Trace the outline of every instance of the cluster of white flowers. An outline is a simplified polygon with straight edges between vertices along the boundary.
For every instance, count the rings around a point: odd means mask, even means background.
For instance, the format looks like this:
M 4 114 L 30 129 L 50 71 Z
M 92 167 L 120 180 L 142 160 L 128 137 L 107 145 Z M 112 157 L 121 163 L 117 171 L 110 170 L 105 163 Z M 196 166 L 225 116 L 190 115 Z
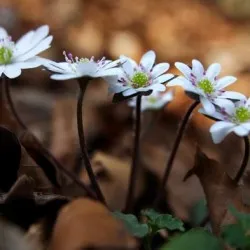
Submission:
M 21 69 L 34 68 L 42 65 L 48 70 L 52 72 L 51 78 L 55 80 L 66 80 L 86 77 L 91 78 L 101 77 L 107 81 L 109 85 L 109 91 L 113 93 L 120 93 L 125 97 L 135 96 L 139 93 L 142 97 L 142 111 L 148 109 L 160 109 L 167 103 L 173 99 L 173 93 L 169 92 L 162 94 L 166 89 L 165 83 L 169 86 L 182 86 L 188 95 L 196 100 L 199 100 L 202 106 L 200 112 L 206 115 L 220 120 L 213 125 L 210 130 L 214 143 L 220 143 L 226 135 L 232 131 L 241 136 L 245 136 L 249 134 L 250 128 L 250 116 L 249 99 L 240 93 L 232 91 L 226 91 L 225 88 L 238 80 L 232 76 L 218 77 L 221 70 L 220 64 L 216 63 L 212 64 L 205 70 L 202 64 L 197 60 L 192 60 L 192 67 L 176 61 L 175 66 L 183 75 L 175 78 L 173 74 L 166 73 L 169 68 L 169 63 L 163 63 L 155 64 L 156 56 L 154 51 L 149 51 L 143 55 L 138 65 L 133 59 L 122 55 L 118 60 L 113 61 L 103 58 L 99 60 L 84 58 L 73 57 L 71 53 L 64 52 L 65 62 L 56 62 L 36 56 L 50 47 L 52 36 L 48 36 L 50 28 L 46 25 L 29 32 L 14 43 L 6 31 L 0 26 L 0 76 L 4 75 L 9 78 L 13 78 L 18 77 L 21 73 Z M 130 106 L 135 107 L 135 98 L 128 102 Z

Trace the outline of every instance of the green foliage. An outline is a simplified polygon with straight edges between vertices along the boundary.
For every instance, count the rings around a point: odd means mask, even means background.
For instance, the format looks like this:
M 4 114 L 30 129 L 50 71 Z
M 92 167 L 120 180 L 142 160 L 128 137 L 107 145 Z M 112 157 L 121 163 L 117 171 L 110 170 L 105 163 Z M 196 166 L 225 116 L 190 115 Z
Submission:
M 223 250 L 223 246 L 222 242 L 210 233 L 202 229 L 193 229 L 181 235 L 179 235 L 171 239 L 170 239 L 169 243 L 165 244 L 161 249 L 162 250 L 214 250 Z
M 149 232 L 149 228 L 147 224 L 141 223 L 138 220 L 135 215 L 129 214 L 124 214 L 120 212 L 116 211 L 118 212 L 114 212 L 113 215 L 123 221 L 124 224 L 127 229 L 132 235 L 136 237 L 141 238 L 145 237 Z
M 176 230 L 185 231 L 184 227 L 183 226 L 183 222 L 169 214 L 161 214 L 152 209 L 148 209 L 141 212 L 141 214 L 147 218 L 147 224 L 152 228 L 153 232 L 157 232 L 159 230 L 163 229 L 172 230 Z
M 227 225 L 222 228 L 222 237 L 225 241 L 226 243 L 235 248 L 246 249 L 250 249 L 250 215 L 238 212 L 234 207 L 230 207 L 229 209 L 232 214 L 236 219 L 237 220 L 235 224 L 231 224 Z
M 208 210 L 206 201 L 205 199 L 201 199 L 193 206 L 190 212 L 190 217 L 192 225 L 197 226 L 201 224 L 204 220 L 208 214 Z

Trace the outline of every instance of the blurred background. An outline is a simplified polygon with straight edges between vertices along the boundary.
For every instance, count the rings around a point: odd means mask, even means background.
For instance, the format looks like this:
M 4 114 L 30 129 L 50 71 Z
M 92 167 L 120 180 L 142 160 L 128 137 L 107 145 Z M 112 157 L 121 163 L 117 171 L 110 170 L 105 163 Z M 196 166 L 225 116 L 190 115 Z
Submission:
M 0 0 L 0 25 L 7 29 L 15 41 L 24 33 L 46 23 L 50 26 L 50 32 L 54 37 L 52 45 L 42 56 L 58 61 L 63 61 L 63 50 L 69 51 L 79 57 L 105 57 L 115 59 L 123 54 L 138 60 L 145 51 L 152 49 L 156 51 L 158 62 L 169 62 L 173 73 L 178 73 L 174 68 L 174 62 L 178 61 L 189 63 L 195 58 L 200 60 L 206 66 L 214 62 L 222 63 L 222 75 L 234 75 L 239 79 L 231 88 L 249 95 L 250 91 L 250 0 L 244 0 L 122 0 Z M 48 73 L 40 69 L 24 71 L 21 77 L 13 81 L 12 92 L 18 111 L 29 127 L 57 158 L 71 170 L 79 173 L 84 180 L 88 181 L 85 173 L 81 170 L 75 120 L 75 110 L 77 87 L 76 81 L 58 82 L 50 80 Z M 90 84 L 84 104 L 85 115 L 84 122 L 87 135 L 89 151 L 95 164 L 95 168 L 108 201 L 115 208 L 122 208 L 126 191 L 132 148 L 133 123 L 132 110 L 125 103 L 111 104 L 112 96 L 108 96 L 106 83 L 98 80 Z M 189 210 L 204 194 L 197 177 L 193 177 L 183 184 L 182 180 L 185 174 L 193 165 L 196 144 L 209 156 L 216 159 L 226 166 L 229 174 L 233 176 L 241 161 L 243 146 L 240 139 L 232 135 L 219 145 L 213 145 L 208 131 L 212 121 L 196 113 L 191 119 L 189 128 L 181 146 L 167 189 L 169 205 L 178 216 L 187 220 Z M 159 119 L 148 132 L 141 150 L 142 169 L 151 173 L 158 181 L 164 172 L 164 168 L 174 137 L 178 123 L 192 101 L 185 95 L 182 89 L 175 88 L 175 98 L 162 112 Z M 146 190 L 152 191 L 152 183 L 140 175 L 138 182 L 138 197 Z M 150 119 L 155 119 L 155 114 L 149 112 L 144 115 L 143 126 L 146 126 Z

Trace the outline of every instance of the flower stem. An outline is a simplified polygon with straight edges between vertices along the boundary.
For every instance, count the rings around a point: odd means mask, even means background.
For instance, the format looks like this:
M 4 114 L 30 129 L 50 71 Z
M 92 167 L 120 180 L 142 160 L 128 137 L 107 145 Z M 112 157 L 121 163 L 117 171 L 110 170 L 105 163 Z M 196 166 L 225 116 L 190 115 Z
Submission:
M 244 136 L 246 137 L 243 137 L 245 146 L 245 150 L 243 159 L 241 165 L 241 166 L 234 180 L 235 180 L 236 183 L 238 183 L 244 173 L 245 169 L 246 169 L 249 158 L 249 140 L 248 136 Z
M 96 194 L 98 199 L 104 204 L 106 204 L 105 199 L 98 184 L 93 171 L 88 155 L 87 150 L 85 139 L 83 124 L 83 119 L 82 121 L 83 114 L 82 107 L 84 96 L 88 83 L 89 79 L 87 78 L 88 79 L 83 79 L 79 80 L 79 84 L 80 90 L 78 98 L 77 107 L 77 124 L 79 140 L 81 151 L 81 152 L 85 167 L 94 190 Z
M 173 165 L 174 160 L 176 155 L 182 138 L 189 119 L 194 109 L 198 106 L 199 102 L 200 101 L 196 101 L 192 103 L 184 117 L 178 130 L 177 133 L 174 143 L 173 147 L 166 165 L 165 172 L 161 183 L 160 186 L 159 192 L 154 202 L 154 206 L 157 207 L 159 202 L 162 197 L 162 194 L 164 190 L 166 184 L 170 175 Z
M 2 79 L 5 91 L 6 96 L 10 109 L 16 120 L 20 126 L 23 130 L 28 130 L 26 126 L 22 120 L 19 116 L 14 106 L 14 104 L 10 93 L 9 82 L 10 80 L 5 78 L 4 76 Z
M 151 250 L 152 239 L 152 235 L 147 235 L 143 240 L 143 242 L 144 250 Z
M 136 181 L 136 176 L 138 171 L 139 153 L 140 130 L 141 124 L 141 100 L 142 96 L 140 94 L 137 96 L 136 103 L 136 108 L 135 127 L 134 147 L 132 165 L 129 182 L 129 184 L 126 202 L 125 211 L 128 212 L 131 210 L 133 199 L 134 192 Z
M 8 104 L 13 115 L 20 126 L 24 131 L 28 131 L 33 140 L 40 144 L 39 145 L 41 151 L 45 158 L 46 158 L 51 162 L 52 162 L 66 175 L 71 179 L 80 187 L 84 190 L 85 190 L 88 195 L 94 199 L 96 199 L 95 194 L 80 180 L 72 173 L 59 163 L 56 159 L 37 139 L 29 130 L 25 124 L 19 116 L 15 108 L 11 95 L 9 85 L 9 80 L 4 77 L 2 77 L 3 88 L 4 88 Z

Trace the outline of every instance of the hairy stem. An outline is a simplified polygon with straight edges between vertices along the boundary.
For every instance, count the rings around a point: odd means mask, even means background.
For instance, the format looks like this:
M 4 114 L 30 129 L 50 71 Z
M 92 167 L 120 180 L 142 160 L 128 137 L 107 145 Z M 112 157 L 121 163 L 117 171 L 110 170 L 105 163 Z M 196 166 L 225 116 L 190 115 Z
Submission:
M 243 137 L 245 146 L 245 150 L 243 159 L 241 165 L 241 166 L 234 180 L 238 183 L 244 173 L 245 169 L 246 169 L 249 158 L 249 140 L 248 136 L 244 136 L 246 137 Z
M 139 153 L 140 149 L 139 148 L 140 137 L 141 117 L 141 100 L 142 96 L 140 94 L 137 96 L 136 103 L 136 108 L 135 127 L 134 147 L 132 162 L 132 166 L 130 175 L 128 191 L 127 195 L 125 211 L 128 212 L 131 210 L 132 206 L 133 199 L 136 181 L 137 171 L 138 173 Z
M 178 130 L 177 133 L 174 143 L 173 147 L 166 165 L 164 174 L 160 187 L 158 194 L 154 202 L 154 204 L 157 208 L 159 202 L 162 197 L 163 192 L 165 188 L 167 182 L 172 169 L 175 158 L 176 155 L 182 138 L 184 134 L 185 129 L 188 123 L 188 121 L 194 109 L 198 106 L 199 102 L 200 101 L 196 101 L 192 103 L 184 117 Z
M 92 186 L 96 194 L 98 199 L 104 204 L 106 204 L 105 199 L 98 184 L 91 165 L 87 151 L 87 149 L 86 145 L 82 117 L 83 119 L 83 112 L 82 108 L 84 96 L 88 83 L 89 79 L 87 78 L 88 79 L 83 79 L 79 80 L 79 85 L 80 89 L 78 98 L 77 107 L 77 124 L 79 140 L 81 150 L 82 158 Z

